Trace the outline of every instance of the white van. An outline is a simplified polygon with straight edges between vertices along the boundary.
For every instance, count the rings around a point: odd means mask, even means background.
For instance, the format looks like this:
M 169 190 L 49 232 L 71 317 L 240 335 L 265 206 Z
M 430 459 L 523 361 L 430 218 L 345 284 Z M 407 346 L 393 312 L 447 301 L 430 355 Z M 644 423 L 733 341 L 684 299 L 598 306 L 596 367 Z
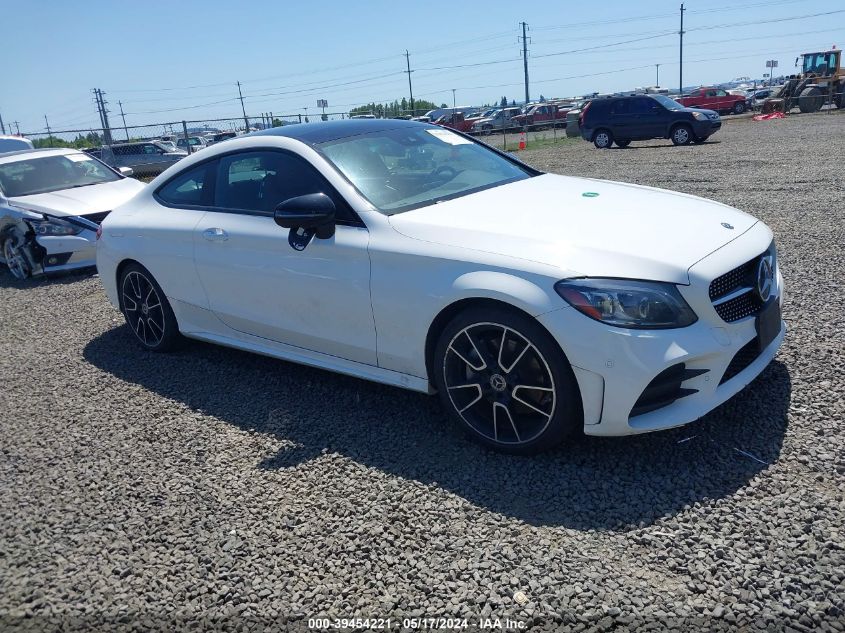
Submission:
M 28 139 L 18 136 L 0 135 L 0 154 L 9 152 L 34 149 L 33 143 Z

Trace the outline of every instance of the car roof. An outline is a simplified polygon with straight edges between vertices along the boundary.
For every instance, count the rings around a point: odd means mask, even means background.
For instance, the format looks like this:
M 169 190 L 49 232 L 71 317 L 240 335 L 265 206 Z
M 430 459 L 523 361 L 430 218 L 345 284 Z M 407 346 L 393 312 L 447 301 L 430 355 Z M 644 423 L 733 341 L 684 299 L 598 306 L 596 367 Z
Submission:
M 282 136 L 298 140 L 313 145 L 348 137 L 375 132 L 398 129 L 421 129 L 433 127 L 425 123 L 398 119 L 349 119 L 338 121 L 319 122 L 304 124 L 292 124 L 251 133 L 244 136 Z

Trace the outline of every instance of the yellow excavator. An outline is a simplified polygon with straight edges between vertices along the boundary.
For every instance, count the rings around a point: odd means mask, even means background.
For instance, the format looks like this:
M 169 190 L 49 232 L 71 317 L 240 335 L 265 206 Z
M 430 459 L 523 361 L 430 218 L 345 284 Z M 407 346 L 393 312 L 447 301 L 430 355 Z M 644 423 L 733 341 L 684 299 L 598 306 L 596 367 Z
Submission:
M 802 73 L 789 76 L 780 91 L 764 102 L 763 112 L 781 111 L 787 113 L 797 106 L 804 113 L 816 112 L 824 105 L 830 103 L 841 109 L 845 109 L 845 68 L 842 51 L 834 48 L 833 50 L 803 54 Z

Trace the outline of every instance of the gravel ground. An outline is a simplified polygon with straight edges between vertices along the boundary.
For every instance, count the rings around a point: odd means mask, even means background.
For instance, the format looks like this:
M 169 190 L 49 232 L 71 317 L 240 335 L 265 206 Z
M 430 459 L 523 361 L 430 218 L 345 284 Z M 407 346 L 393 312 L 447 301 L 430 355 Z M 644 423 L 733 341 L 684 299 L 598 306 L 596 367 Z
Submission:
M 526 151 L 523 160 L 550 171 L 655 185 L 707 196 L 755 213 L 775 230 L 787 287 L 788 338 L 776 359 L 750 387 L 707 417 L 682 429 L 632 438 L 584 438 L 550 454 L 525 459 L 488 452 L 463 439 L 444 419 L 434 398 L 195 342 L 172 356 L 147 355 L 138 349 L 94 277 L 84 275 L 22 283 L 0 274 L 0 630 L 259 630 L 307 627 L 309 617 L 389 617 L 397 629 L 403 617 L 465 616 L 472 631 L 483 617 L 510 618 L 536 630 L 845 630 L 845 428 L 845 298 L 842 285 L 845 197 L 842 182 L 844 115 L 799 115 L 783 121 L 731 123 L 705 145 L 675 148 L 668 141 L 636 143 L 628 149 L 600 151 L 583 142 Z

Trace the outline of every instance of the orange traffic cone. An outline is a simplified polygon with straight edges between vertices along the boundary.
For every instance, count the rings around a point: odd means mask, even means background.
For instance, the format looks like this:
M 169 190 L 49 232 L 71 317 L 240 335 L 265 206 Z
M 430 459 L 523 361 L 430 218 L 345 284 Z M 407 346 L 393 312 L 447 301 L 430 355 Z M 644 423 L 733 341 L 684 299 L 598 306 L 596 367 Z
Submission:
M 519 138 L 518 150 L 525 150 L 526 148 L 526 132 L 522 131 Z

